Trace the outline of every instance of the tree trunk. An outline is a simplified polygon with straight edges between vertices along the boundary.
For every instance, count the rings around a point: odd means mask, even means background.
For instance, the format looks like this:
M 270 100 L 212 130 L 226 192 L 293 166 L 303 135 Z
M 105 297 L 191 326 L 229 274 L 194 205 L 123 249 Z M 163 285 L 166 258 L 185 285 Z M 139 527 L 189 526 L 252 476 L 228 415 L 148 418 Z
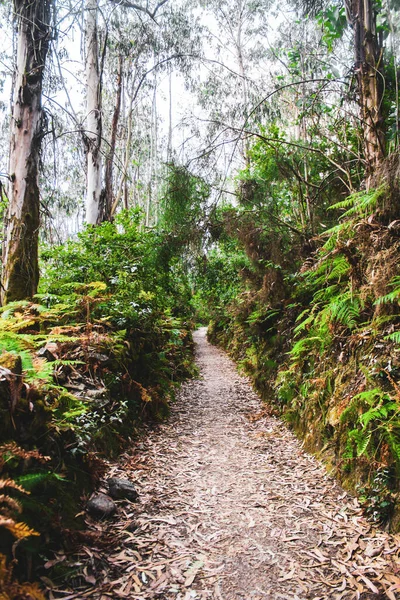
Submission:
M 97 224 L 100 220 L 100 203 L 102 187 L 102 159 L 101 152 L 102 132 L 101 81 L 99 65 L 97 20 L 98 10 L 97 0 L 86 0 L 85 46 L 86 54 L 87 109 L 86 125 L 84 135 L 86 149 L 87 169 L 86 214 L 86 222 L 90 224 Z
M 41 104 L 43 76 L 51 35 L 51 0 L 15 0 L 14 7 L 18 22 L 18 39 L 13 112 L 11 126 L 9 204 L 5 221 L 2 261 L 3 267 L 1 297 L 2 303 L 29 298 L 36 294 L 39 277 L 38 256 L 39 214 L 40 202 L 38 179 L 41 143 L 45 124 L 45 120 Z
M 373 0 L 352 0 L 352 15 L 355 43 L 355 63 L 358 85 L 358 91 L 363 134 L 364 157 L 366 161 L 367 182 L 374 171 L 385 156 L 385 139 L 383 119 L 381 107 L 383 95 L 383 76 L 380 71 L 382 54 L 382 48 L 376 33 L 376 17 Z
M 118 127 L 121 108 L 122 87 L 123 75 L 123 57 L 120 53 L 119 58 L 117 77 L 117 91 L 115 104 L 112 122 L 111 133 L 110 148 L 107 156 L 105 172 L 105 178 L 104 201 L 102 204 L 100 218 L 101 221 L 107 221 L 111 220 L 114 200 L 113 187 L 113 169 Z
M 132 90 L 130 97 L 130 102 L 127 114 L 127 124 L 125 128 L 126 132 L 125 154 L 122 174 L 115 200 L 114 200 L 111 211 L 111 218 L 114 216 L 123 195 L 124 199 L 124 208 L 128 209 L 128 203 L 127 182 L 129 163 L 131 155 L 131 146 L 133 121 L 133 109 L 134 95 Z

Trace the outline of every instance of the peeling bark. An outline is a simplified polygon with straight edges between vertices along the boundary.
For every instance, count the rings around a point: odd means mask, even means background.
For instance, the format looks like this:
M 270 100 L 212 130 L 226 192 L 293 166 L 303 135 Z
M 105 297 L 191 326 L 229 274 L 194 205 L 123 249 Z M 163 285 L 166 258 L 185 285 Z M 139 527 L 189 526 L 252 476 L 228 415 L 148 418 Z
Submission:
M 10 144 L 10 166 L 9 205 L 5 219 L 2 261 L 3 266 L 1 296 L 2 304 L 31 297 L 36 293 L 39 278 L 38 255 L 39 215 L 40 199 L 38 181 L 41 143 L 45 126 L 45 117 L 41 106 L 43 76 L 51 35 L 50 21 L 52 4 L 52 0 L 32 0 L 28 2 L 21 0 L 15 0 L 14 7 L 18 25 L 18 43 Z

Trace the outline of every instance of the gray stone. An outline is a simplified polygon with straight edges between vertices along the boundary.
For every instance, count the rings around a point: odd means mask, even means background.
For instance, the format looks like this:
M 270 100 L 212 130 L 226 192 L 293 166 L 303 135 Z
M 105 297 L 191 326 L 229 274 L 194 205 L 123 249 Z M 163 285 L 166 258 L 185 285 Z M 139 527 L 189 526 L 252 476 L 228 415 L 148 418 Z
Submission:
M 127 499 L 131 501 L 136 501 L 139 496 L 136 490 L 134 485 L 129 481 L 124 479 L 115 478 L 111 478 L 107 480 L 110 496 L 115 499 Z
M 46 346 L 41 348 L 37 351 L 37 356 L 41 358 L 45 358 L 48 362 L 54 362 L 57 358 Z
M 99 399 L 104 399 L 104 398 L 107 394 L 107 389 L 105 388 L 101 388 L 97 389 L 88 389 L 85 391 L 85 395 L 87 398 L 96 400 Z
M 116 506 L 114 502 L 110 497 L 105 494 L 101 493 L 97 493 L 87 502 L 87 509 L 90 514 L 94 517 L 100 519 L 110 517 L 116 510 Z
M 90 361 L 99 363 L 102 367 L 109 366 L 112 362 L 109 356 L 100 353 L 94 352 L 92 352 L 89 356 Z

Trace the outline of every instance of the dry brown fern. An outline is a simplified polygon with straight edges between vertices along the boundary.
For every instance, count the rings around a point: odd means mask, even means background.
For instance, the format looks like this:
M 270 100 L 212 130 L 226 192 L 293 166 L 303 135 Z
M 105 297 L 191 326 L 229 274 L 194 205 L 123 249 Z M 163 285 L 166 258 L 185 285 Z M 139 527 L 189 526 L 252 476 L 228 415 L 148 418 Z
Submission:
M 38 450 L 26 450 L 17 445 L 15 442 L 8 442 L 0 445 L 0 469 L 5 465 L 7 461 L 7 457 L 16 457 L 22 460 L 28 460 L 33 459 L 41 463 L 44 463 L 50 460 L 50 457 L 42 455 Z
M 25 494 L 29 494 L 31 493 L 18 484 L 13 480 L 9 478 L 7 479 L 0 479 L 0 489 L 9 488 L 17 490 Z
M 22 513 L 22 507 L 20 502 L 6 494 L 0 494 L 0 510 L 3 514 L 7 514 L 8 512 L 17 513 Z
M 23 539 L 27 537 L 34 536 L 39 536 L 40 534 L 36 531 L 23 522 L 17 522 L 10 517 L 6 517 L 0 516 L 0 527 L 6 528 L 17 540 Z
M 7 559 L 5 555 L 0 554 L 0 600 L 46 600 L 37 583 L 25 583 L 21 584 L 13 580 L 13 569 L 11 565 L 7 564 Z
M 0 527 L 4 527 L 6 529 L 18 540 L 31 536 L 36 536 L 40 534 L 23 522 L 17 522 L 11 517 L 14 512 L 20 513 L 22 509 L 20 502 L 9 495 L 5 493 L 0 495 Z M 11 479 L 0 479 L 0 489 L 9 488 L 27 494 L 31 493 Z

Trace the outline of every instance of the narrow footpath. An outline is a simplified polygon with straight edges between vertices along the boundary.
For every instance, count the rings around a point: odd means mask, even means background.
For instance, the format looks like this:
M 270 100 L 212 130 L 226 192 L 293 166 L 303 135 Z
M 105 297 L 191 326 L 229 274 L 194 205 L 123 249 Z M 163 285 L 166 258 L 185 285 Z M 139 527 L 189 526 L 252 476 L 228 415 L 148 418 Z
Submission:
M 167 422 L 156 429 L 117 465 L 112 467 L 109 476 L 124 477 L 135 483 L 140 496 L 139 502 L 120 501 L 117 519 L 103 524 L 92 523 L 93 531 L 100 530 L 113 539 L 113 550 L 91 547 L 82 552 L 80 565 L 85 565 L 86 588 L 48 597 L 107 599 L 111 598 L 185 600 L 338 599 L 400 598 L 400 536 L 390 536 L 366 521 L 357 502 L 334 481 L 316 459 L 303 452 L 301 444 L 279 419 L 270 416 L 246 379 L 239 376 L 232 361 L 220 350 L 208 344 L 203 328 L 195 333 L 200 379 L 184 384 Z

